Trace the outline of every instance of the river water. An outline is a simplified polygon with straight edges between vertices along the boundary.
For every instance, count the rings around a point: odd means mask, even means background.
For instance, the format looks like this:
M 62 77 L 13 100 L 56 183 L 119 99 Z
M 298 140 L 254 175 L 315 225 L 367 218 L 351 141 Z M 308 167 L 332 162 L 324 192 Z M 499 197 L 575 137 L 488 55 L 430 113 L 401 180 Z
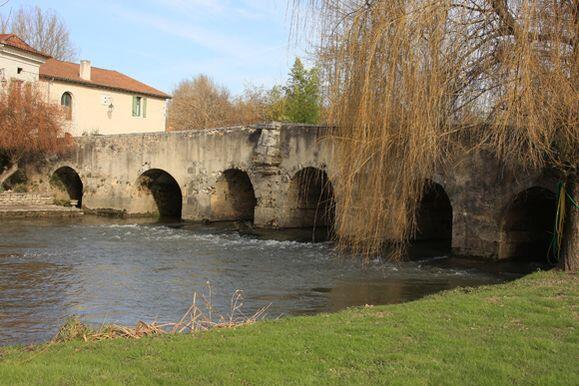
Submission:
M 395 264 L 376 261 L 366 264 L 355 258 L 336 256 L 331 243 L 308 243 L 288 239 L 303 239 L 305 235 L 294 232 L 271 232 L 259 235 L 242 235 L 230 225 L 163 224 L 144 221 L 103 219 L 89 216 L 82 219 L 20 220 L 1 220 L 0 227 L 0 345 L 25 344 L 42 342 L 52 338 L 66 317 L 76 315 L 91 324 L 114 323 L 133 325 L 139 321 L 177 321 L 191 304 L 194 292 L 207 293 L 210 284 L 213 305 L 224 314 L 228 311 L 232 293 L 239 289 L 244 291 L 244 313 L 250 314 L 269 304 L 268 317 L 333 312 L 350 306 L 387 304 L 413 300 L 435 292 L 456 287 L 498 283 L 521 276 L 520 270 L 440 256 Z

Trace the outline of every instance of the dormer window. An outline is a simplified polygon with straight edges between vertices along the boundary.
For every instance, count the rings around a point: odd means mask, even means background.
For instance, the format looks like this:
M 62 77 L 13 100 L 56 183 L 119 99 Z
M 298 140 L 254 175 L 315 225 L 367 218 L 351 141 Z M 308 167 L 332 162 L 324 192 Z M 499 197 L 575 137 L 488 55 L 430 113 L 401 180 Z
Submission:
M 67 121 L 68 120 L 72 120 L 72 95 L 68 92 L 66 92 L 62 95 L 61 100 L 61 104 L 63 107 L 65 111 Z

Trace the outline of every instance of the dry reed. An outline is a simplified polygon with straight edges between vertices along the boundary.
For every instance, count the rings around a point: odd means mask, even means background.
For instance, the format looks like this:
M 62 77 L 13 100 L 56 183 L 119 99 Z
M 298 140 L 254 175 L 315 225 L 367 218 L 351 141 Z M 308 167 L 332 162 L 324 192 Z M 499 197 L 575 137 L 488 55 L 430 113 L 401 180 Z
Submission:
M 245 315 L 242 310 L 243 304 L 243 292 L 239 290 L 235 291 L 231 298 L 230 308 L 226 314 L 219 313 L 212 304 L 212 291 L 209 285 L 207 295 L 195 293 L 190 307 L 177 322 L 154 322 L 148 323 L 140 321 L 133 327 L 124 326 L 115 324 L 102 326 L 96 330 L 92 329 L 80 321 L 78 317 L 70 317 L 52 341 L 54 343 L 74 340 L 91 341 L 98 341 L 116 339 L 138 339 L 149 336 L 192 333 L 214 329 L 221 329 L 234 328 L 249 325 L 266 318 L 269 305 L 261 308 L 253 314 Z

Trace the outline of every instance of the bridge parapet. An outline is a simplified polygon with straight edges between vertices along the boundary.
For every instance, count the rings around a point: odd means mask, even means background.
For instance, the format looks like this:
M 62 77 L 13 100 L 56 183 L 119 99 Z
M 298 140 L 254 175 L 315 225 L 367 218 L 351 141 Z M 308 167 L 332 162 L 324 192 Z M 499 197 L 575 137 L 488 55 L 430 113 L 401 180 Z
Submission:
M 75 170 L 83 184 L 83 205 L 90 209 L 104 209 L 121 211 L 134 216 L 155 214 L 159 211 L 158 204 L 144 185 L 143 175 L 147 175 L 148 180 L 158 178 L 165 183 L 169 179 L 161 171 L 172 178 L 177 183 L 182 194 L 181 214 L 184 219 L 198 221 L 215 219 L 215 213 L 226 213 L 216 207 L 225 203 L 215 197 L 220 196 L 230 201 L 234 192 L 224 195 L 217 192 L 218 188 L 233 186 L 237 181 L 221 183 L 224 175 L 236 170 L 246 174 L 256 199 L 255 225 L 275 228 L 280 224 L 293 225 L 284 219 L 285 190 L 300 165 L 325 167 L 330 157 L 328 148 L 321 145 L 319 131 L 324 129 L 313 126 L 270 123 L 270 124 L 172 132 L 78 137 L 76 150 L 67 157 L 51 164 L 41 173 L 50 176 L 58 169 L 65 166 Z M 49 192 L 50 188 L 45 177 L 44 189 Z

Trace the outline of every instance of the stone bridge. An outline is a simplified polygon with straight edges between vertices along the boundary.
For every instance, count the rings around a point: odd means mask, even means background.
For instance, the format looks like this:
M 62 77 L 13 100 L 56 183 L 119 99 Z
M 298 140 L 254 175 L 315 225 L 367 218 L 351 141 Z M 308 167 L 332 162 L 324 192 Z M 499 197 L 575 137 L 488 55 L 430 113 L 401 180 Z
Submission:
M 87 209 L 102 209 L 120 211 L 129 215 L 158 215 L 196 221 L 252 221 L 256 228 L 291 228 L 332 225 L 334 207 L 341 205 L 333 188 L 340 177 L 333 166 L 334 147 L 330 140 L 325 139 L 327 128 L 311 126 L 271 124 L 267 125 L 178 132 L 84 137 L 78 139 L 78 145 L 73 154 L 48 166 L 37 174 L 37 182 L 47 190 L 64 189 L 72 200 Z M 432 177 L 433 184 L 425 195 L 420 213 L 420 239 L 446 240 L 455 253 L 496 258 L 546 254 L 553 222 L 552 214 L 555 206 L 555 192 L 558 178 L 555 173 L 509 172 L 491 157 L 479 153 L 463 157 L 445 172 Z

